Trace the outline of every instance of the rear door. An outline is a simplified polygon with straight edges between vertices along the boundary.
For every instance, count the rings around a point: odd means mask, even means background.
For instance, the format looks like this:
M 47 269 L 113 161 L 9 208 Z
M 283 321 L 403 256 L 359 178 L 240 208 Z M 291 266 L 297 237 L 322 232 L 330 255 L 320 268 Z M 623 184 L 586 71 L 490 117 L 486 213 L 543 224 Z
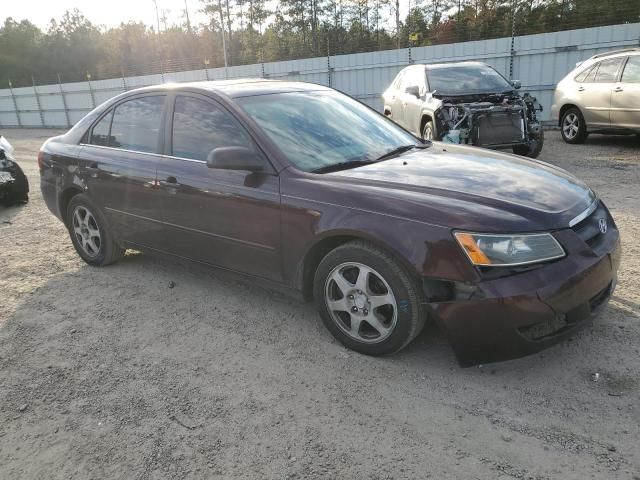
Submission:
M 162 144 L 163 114 L 166 98 L 165 94 L 146 94 L 124 100 L 108 111 L 92 128 L 80 154 L 78 173 L 85 179 L 89 196 L 101 207 L 119 238 L 139 245 L 155 247 L 161 237 L 161 210 L 159 204 L 160 199 L 156 181 L 156 171 Z
M 584 82 L 578 87 L 579 93 L 583 106 L 582 110 L 588 127 L 599 127 L 608 128 L 610 124 L 611 96 L 618 77 L 618 73 L 623 61 L 624 57 L 616 57 L 603 60 L 592 69 Z
M 158 176 L 162 197 L 163 218 L 166 230 L 166 250 L 176 255 L 242 272 L 275 280 L 281 280 L 280 249 L 280 203 L 279 178 L 264 157 L 265 173 L 254 173 L 246 171 L 208 168 L 206 161 L 208 154 L 217 147 L 240 146 L 260 151 L 242 125 L 220 104 L 205 96 L 179 93 L 175 97 L 175 105 L 167 127 L 167 155 L 163 157 L 158 169 Z
M 611 103 L 611 126 L 640 130 L 640 55 L 637 55 L 628 57 L 619 82 L 615 86 L 612 92 Z
M 404 69 L 406 70 L 401 71 L 393 85 L 393 88 L 390 100 L 391 106 L 391 117 L 394 121 L 400 125 L 404 125 L 403 108 L 403 100 L 402 96 L 404 80 L 408 74 L 408 70 Z

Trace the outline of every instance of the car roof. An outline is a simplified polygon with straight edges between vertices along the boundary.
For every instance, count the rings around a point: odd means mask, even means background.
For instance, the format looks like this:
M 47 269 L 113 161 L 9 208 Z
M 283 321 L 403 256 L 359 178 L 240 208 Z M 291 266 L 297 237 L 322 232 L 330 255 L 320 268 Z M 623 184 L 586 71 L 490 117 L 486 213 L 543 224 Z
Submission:
M 263 95 L 290 92 L 319 91 L 330 91 L 331 89 L 321 85 L 304 82 L 286 81 L 275 80 L 259 78 L 239 78 L 230 80 L 203 81 L 179 83 L 169 83 L 131 90 L 127 93 L 135 92 L 140 93 L 147 91 L 170 90 L 188 90 L 190 91 L 199 90 L 207 92 L 213 92 L 233 98 L 248 96 Z
M 418 64 L 414 66 L 424 67 L 429 70 L 436 69 L 453 67 L 466 66 L 482 66 L 484 67 L 489 66 L 485 63 L 476 61 L 466 61 L 462 62 L 448 62 L 444 63 L 422 64 Z
M 598 59 L 615 56 L 629 55 L 633 55 L 640 54 L 640 47 L 631 47 L 631 48 L 616 50 L 602 53 L 591 56 L 589 59 Z

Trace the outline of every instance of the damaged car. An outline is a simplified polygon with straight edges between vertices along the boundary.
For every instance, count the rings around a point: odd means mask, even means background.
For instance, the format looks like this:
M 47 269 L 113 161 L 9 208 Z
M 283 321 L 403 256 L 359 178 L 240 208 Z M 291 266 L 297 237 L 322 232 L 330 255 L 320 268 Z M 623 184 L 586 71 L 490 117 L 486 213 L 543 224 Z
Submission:
M 544 137 L 542 126 L 537 114 L 543 107 L 529 93 L 519 94 L 520 82 L 516 80 L 510 82 L 490 66 L 478 61 L 427 65 L 422 64 L 409 66 L 400 71 L 390 86 L 383 94 L 384 114 L 415 135 L 426 140 L 439 140 L 450 143 L 470 145 L 494 149 L 511 148 L 514 153 L 536 159 L 543 147 Z
M 29 189 L 28 181 L 24 173 L 13 157 L 13 148 L 9 142 L 4 137 L 0 135 L 0 205 L 10 205 L 27 202 Z

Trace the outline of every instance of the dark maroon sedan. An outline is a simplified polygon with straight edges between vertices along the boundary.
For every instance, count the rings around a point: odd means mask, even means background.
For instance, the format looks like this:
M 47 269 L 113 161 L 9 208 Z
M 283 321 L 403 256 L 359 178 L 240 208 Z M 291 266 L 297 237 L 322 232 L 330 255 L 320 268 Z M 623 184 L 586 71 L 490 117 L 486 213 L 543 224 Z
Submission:
M 315 301 L 325 325 L 339 341 L 358 352 L 376 355 L 398 352 L 418 334 L 428 318 L 443 327 L 462 365 L 506 359 L 540 350 L 581 328 L 612 295 L 620 259 L 619 231 L 602 201 L 584 184 L 558 167 L 520 157 L 470 147 L 422 142 L 380 114 L 345 95 L 318 85 L 258 80 L 245 80 L 158 86 L 127 92 L 97 107 L 66 134 L 46 141 L 39 156 L 42 192 L 49 209 L 65 223 L 78 254 L 90 265 L 103 266 L 120 259 L 127 248 L 157 251 L 258 277 L 293 288 Z

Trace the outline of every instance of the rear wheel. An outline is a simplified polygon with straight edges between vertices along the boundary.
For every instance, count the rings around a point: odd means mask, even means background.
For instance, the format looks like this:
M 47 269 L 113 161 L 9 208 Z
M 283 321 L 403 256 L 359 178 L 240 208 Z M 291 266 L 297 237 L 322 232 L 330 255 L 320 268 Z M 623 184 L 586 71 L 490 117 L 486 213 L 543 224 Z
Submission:
M 73 244 L 80 257 L 87 263 L 94 266 L 104 266 L 115 262 L 121 258 L 125 252 L 117 243 L 109 230 L 107 222 L 102 213 L 86 194 L 77 194 L 71 200 L 67 208 L 67 227 Z
M 561 134 L 564 141 L 571 144 L 583 143 L 587 136 L 586 123 L 579 109 L 572 107 L 564 112 L 561 121 Z
M 334 337 L 346 346 L 361 353 L 372 355 L 382 355 L 397 352 L 406 346 L 423 328 L 426 314 L 422 300 L 422 293 L 417 281 L 400 265 L 385 252 L 366 242 L 356 241 L 342 245 L 326 255 L 319 265 L 314 278 L 314 295 L 316 304 L 324 324 Z

